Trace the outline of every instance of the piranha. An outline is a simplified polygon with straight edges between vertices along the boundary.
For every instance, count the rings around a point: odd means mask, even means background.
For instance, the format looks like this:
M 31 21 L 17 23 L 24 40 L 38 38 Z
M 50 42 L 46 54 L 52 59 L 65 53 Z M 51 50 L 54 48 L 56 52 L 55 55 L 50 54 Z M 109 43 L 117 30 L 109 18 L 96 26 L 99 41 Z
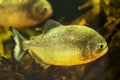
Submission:
M 43 63 L 48 65 L 65 66 L 70 66 L 84 64 L 91 62 L 99 58 L 107 53 L 108 49 L 107 43 L 105 39 L 97 32 L 93 29 L 89 27 L 77 25 L 65 25 L 65 26 L 53 20 L 49 20 L 45 23 L 43 33 L 37 36 L 33 37 L 32 37 L 28 40 L 24 39 L 22 35 L 20 35 L 18 31 L 16 29 L 12 28 L 11 27 L 12 34 L 13 32 L 12 39 L 14 40 L 15 46 L 14 44 L 13 55 L 13 59 L 16 61 L 20 61 L 23 57 L 25 54 L 27 50 L 31 56 L 36 62 L 37 63 Z
M 28 27 L 37 25 L 41 23 L 49 17 L 51 16 L 53 11 L 52 12 L 52 8 L 50 4 L 47 0 L 0 0 L 0 26 L 5 27 L 13 26 L 13 27 L 17 28 Z

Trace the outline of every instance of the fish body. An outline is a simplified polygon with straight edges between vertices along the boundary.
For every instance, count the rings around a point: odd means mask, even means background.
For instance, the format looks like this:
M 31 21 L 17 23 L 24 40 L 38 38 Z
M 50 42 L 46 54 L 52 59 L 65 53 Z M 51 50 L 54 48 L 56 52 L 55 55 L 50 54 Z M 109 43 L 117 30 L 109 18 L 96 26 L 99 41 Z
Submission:
M 38 24 L 42 22 L 46 19 L 52 15 L 52 8 L 48 1 L 44 0 L 0 0 L 0 26 L 7 27 L 12 26 L 18 28 L 33 26 Z
M 13 28 L 11 29 L 13 33 L 13 39 L 15 43 L 13 55 L 13 58 L 17 61 L 18 61 L 22 58 L 25 53 L 26 50 L 29 50 L 29 53 L 37 63 L 42 62 L 46 64 L 52 65 L 63 66 L 68 66 L 84 64 L 91 62 L 99 58 L 105 54 L 107 53 L 108 49 L 107 44 L 105 40 L 99 33 L 94 30 L 90 28 L 85 26 L 75 25 L 65 25 L 67 26 L 62 25 L 57 22 L 49 20 L 46 24 L 42 34 L 34 37 L 30 38 L 30 40 L 26 40 L 14 29 Z M 52 27 L 52 29 L 50 28 L 48 27 Z

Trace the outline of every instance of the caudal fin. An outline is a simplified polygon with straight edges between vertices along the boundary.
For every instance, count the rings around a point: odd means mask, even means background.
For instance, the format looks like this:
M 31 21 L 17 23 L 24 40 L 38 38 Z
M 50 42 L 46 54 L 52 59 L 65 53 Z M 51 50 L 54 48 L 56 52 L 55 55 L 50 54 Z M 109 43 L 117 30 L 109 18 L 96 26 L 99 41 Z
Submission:
M 14 43 L 13 49 L 12 52 L 12 56 L 15 61 L 20 61 L 24 54 L 25 54 L 25 50 L 23 48 L 23 43 L 25 40 L 22 36 L 21 34 L 20 36 L 20 34 L 17 30 L 12 27 L 10 27 L 10 29 L 12 32 L 13 33 L 11 37 Z

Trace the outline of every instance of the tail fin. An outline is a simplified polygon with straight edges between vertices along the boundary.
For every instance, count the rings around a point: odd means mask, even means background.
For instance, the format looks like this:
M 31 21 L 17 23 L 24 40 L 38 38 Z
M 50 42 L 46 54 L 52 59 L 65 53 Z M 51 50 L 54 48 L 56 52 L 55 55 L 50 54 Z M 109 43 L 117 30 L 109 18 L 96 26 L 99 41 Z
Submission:
M 19 35 L 21 34 L 15 29 L 11 27 L 10 28 L 10 29 L 12 32 L 13 33 L 11 37 L 12 37 L 12 39 L 14 42 L 14 44 L 12 52 L 12 56 L 15 61 L 20 61 L 24 54 L 25 54 L 25 50 L 23 48 L 23 41 L 25 41 L 25 39 L 21 36 L 23 35 Z

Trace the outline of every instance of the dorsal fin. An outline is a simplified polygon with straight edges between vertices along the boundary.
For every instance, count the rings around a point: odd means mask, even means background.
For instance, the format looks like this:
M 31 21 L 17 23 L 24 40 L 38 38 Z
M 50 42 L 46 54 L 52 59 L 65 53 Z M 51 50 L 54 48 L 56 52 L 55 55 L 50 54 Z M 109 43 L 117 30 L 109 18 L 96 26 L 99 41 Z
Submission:
M 61 26 L 61 25 L 63 25 L 58 22 L 54 20 L 50 19 L 48 20 L 47 20 L 46 24 L 45 22 L 43 33 L 45 33 L 51 29 L 53 29 L 53 28 Z

